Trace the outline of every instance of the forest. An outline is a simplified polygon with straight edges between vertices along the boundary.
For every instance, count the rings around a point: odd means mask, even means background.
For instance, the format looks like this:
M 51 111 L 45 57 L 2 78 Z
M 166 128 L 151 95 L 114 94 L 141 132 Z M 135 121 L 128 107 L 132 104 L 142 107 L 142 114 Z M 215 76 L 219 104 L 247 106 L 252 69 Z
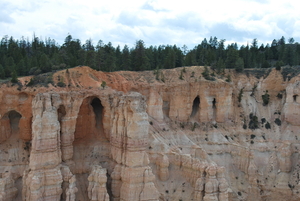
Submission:
M 202 42 L 189 51 L 185 45 L 181 48 L 175 45 L 167 45 L 151 46 L 147 47 L 143 40 L 137 40 L 134 47 L 123 46 L 121 50 L 120 46 L 114 47 L 111 42 L 104 44 L 101 39 L 95 46 L 90 38 L 83 43 L 78 39 L 73 39 L 70 34 L 65 38 L 64 42 L 61 46 L 53 39 L 47 38 L 43 40 L 33 35 L 31 40 L 23 38 L 15 40 L 13 37 L 5 36 L 1 39 L 0 48 L 0 79 L 5 79 L 12 76 L 18 76 L 35 75 L 83 65 L 89 66 L 96 70 L 108 72 L 124 70 L 136 71 L 149 70 L 168 69 L 177 67 L 198 65 L 203 66 L 210 66 L 219 73 L 224 71 L 225 68 L 232 69 L 241 72 L 246 68 L 261 68 L 278 67 L 287 65 L 292 66 L 300 65 L 300 44 L 290 37 L 287 41 L 283 35 L 280 39 L 274 39 L 271 44 L 262 44 L 258 47 L 258 40 L 254 38 L 251 44 L 239 46 L 235 43 L 225 45 L 226 40 L 215 37 L 204 38 Z

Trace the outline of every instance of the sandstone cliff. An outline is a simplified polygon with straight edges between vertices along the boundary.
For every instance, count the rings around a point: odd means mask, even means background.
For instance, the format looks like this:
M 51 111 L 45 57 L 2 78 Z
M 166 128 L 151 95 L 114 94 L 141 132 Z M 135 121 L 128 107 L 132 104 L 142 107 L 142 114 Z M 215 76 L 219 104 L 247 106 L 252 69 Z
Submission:
M 194 200 L 215 201 L 240 200 L 299 200 L 299 176 L 300 172 L 299 155 L 300 146 L 299 142 L 300 84 L 300 76 L 285 78 L 281 72 L 274 70 L 255 76 L 252 70 L 240 75 L 232 71 L 226 71 L 226 75 L 216 75 L 216 81 L 209 81 L 202 78 L 203 67 L 194 66 L 153 72 L 120 72 L 108 73 L 98 72 L 86 67 L 79 67 L 57 72 L 52 75 L 55 83 L 63 80 L 67 86 L 61 87 L 50 84 L 46 87 L 40 86 L 26 86 L 31 77 L 20 78 L 20 84 L 15 86 L 8 83 L 1 84 L 0 99 L 1 103 L 0 112 L 0 200 L 79 200 L 123 201 Z M 231 76 L 231 81 L 225 79 L 227 74 Z

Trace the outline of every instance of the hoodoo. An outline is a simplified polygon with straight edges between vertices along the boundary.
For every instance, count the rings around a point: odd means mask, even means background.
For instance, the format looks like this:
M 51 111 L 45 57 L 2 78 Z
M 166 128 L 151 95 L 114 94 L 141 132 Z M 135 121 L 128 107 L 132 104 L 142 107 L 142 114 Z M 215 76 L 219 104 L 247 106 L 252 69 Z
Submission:
M 52 76 L 53 82 L 47 86 L 43 83 L 27 86 L 31 77 L 21 77 L 18 84 L 7 82 L 0 85 L 0 200 L 7 201 L 47 201 L 74 200 L 113 201 L 171 201 L 175 200 L 188 201 L 289 200 L 300 200 L 299 176 L 300 172 L 299 154 L 300 150 L 299 116 L 300 75 L 295 74 L 286 79 L 279 70 L 271 69 L 261 70 L 259 75 L 249 70 L 245 73 L 238 73 L 233 70 L 226 70 L 224 74 L 215 75 L 214 79 L 207 80 L 202 75 L 205 67 L 193 66 L 184 68 L 184 76 L 180 76 L 183 68 L 160 70 L 163 81 L 156 78 L 155 73 L 148 71 L 135 72 L 123 71 L 109 73 L 99 72 L 85 66 L 55 72 Z M 231 79 L 225 79 L 230 75 Z

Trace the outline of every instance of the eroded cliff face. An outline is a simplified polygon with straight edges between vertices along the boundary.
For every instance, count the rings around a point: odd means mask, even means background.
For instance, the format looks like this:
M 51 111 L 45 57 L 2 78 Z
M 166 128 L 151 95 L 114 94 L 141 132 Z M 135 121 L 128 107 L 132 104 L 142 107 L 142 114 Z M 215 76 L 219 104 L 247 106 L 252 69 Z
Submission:
M 2 83 L 0 95 L 1 106 L 0 111 L 0 200 L 69 200 L 117 201 L 194 200 L 212 201 L 243 200 L 299 200 L 299 182 L 300 166 L 299 161 L 300 139 L 298 114 L 300 114 L 300 76 L 296 76 L 289 80 L 284 80 L 280 72 L 273 70 L 260 78 L 228 71 L 233 81 L 225 82 L 226 76 L 217 76 L 216 81 L 207 81 L 201 75 L 203 67 L 178 68 L 156 72 L 124 72 L 106 73 L 94 71 L 87 67 L 78 67 L 64 71 L 56 72 L 53 76 L 54 81 L 64 80 L 67 86 L 63 88 L 51 86 L 43 87 L 25 87 L 30 77 L 20 78 L 23 87 Z M 104 87 L 100 87 L 103 80 L 108 84 Z M 178 79 L 182 73 L 184 79 Z

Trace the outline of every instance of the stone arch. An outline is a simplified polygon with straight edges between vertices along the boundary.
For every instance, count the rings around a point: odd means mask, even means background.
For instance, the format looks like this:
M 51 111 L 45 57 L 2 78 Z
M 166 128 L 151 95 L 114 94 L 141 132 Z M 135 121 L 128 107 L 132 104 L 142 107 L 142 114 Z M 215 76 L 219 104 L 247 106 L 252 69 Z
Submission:
M 195 98 L 193 102 L 192 109 L 192 111 L 190 117 L 190 118 L 197 117 L 199 115 L 200 111 L 200 97 L 198 96 L 196 97 Z
M 13 134 L 19 134 L 19 123 L 22 116 L 20 113 L 15 110 L 12 110 L 4 114 L 1 120 L 1 130 L 0 143 L 6 140 Z
M 73 160 L 75 165 L 72 168 L 72 173 L 76 175 L 76 179 L 82 183 L 86 187 L 89 185 L 87 176 L 90 174 L 93 166 L 106 164 L 109 159 L 110 154 L 110 143 L 105 134 L 103 126 L 103 121 L 105 110 L 104 104 L 102 102 L 101 98 L 97 96 L 89 96 L 84 98 L 79 109 L 78 115 L 76 121 L 74 137 L 73 148 Z M 88 200 L 87 189 L 83 188 L 79 188 L 77 194 L 83 200 Z
M 0 126 L 1 126 L 0 135 L 0 150 L 2 150 L 0 161 L 0 166 L 7 166 L 8 162 L 10 167 L 17 167 L 18 171 L 14 171 L 14 182 L 17 189 L 16 193 L 16 197 L 20 198 L 22 195 L 22 188 L 23 180 L 22 182 L 23 171 L 28 167 L 30 154 L 31 150 L 31 140 L 24 140 L 21 135 L 21 130 L 23 129 L 21 120 L 25 118 L 21 113 L 15 110 L 10 110 L 4 114 L 0 120 L 1 121 Z
M 78 139 L 82 139 L 86 137 L 94 137 L 96 138 L 105 136 L 103 126 L 103 122 L 104 108 L 99 98 L 95 96 L 91 96 L 84 99 L 80 107 L 79 112 L 77 118 L 75 130 L 75 140 Z

